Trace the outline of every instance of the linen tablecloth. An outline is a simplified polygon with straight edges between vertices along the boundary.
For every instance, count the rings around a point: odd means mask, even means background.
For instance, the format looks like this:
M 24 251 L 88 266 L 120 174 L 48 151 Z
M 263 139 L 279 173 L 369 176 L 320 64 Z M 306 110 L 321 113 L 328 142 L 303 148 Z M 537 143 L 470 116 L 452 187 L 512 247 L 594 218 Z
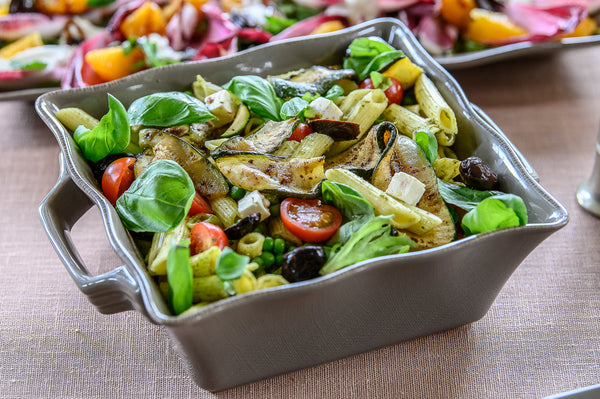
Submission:
M 482 108 L 519 148 L 540 176 L 540 181 L 570 212 L 570 223 L 531 252 L 509 280 L 484 318 L 470 325 L 213 394 L 196 386 L 187 374 L 164 329 L 157 327 L 135 312 L 100 315 L 73 283 L 46 237 L 37 213 L 37 206 L 57 180 L 59 148 L 53 136 L 37 116 L 31 101 L 0 102 L 1 229 L 0 241 L 0 398 L 251 398 L 358 398 L 375 397 L 404 398 L 540 398 L 600 382 L 600 220 L 579 208 L 574 197 L 578 184 L 592 169 L 600 118 L 600 46 L 521 59 L 453 72 L 471 101 Z M 120 265 L 109 246 L 98 213 L 93 209 L 74 227 L 73 238 L 89 269 L 98 274 Z

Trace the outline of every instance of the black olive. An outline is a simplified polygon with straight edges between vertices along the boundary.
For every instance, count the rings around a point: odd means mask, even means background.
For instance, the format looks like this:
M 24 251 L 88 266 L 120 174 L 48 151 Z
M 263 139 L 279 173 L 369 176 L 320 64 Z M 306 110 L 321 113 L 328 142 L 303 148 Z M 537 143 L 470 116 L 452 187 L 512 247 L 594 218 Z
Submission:
M 477 157 L 470 157 L 460 162 L 460 174 L 465 184 L 469 187 L 478 190 L 494 190 L 498 188 L 498 176 L 489 166 L 486 162 Z
M 302 246 L 296 248 L 291 251 L 284 254 L 281 270 L 281 275 L 290 282 L 297 282 L 307 280 L 318 277 L 320 270 L 325 263 L 327 259 L 325 251 L 321 246 Z
M 227 227 L 224 231 L 227 236 L 228 240 L 237 240 L 241 238 L 245 235 L 253 231 L 259 224 L 261 218 L 260 213 L 254 213 L 242 219 L 237 223 Z
M 10 2 L 9 9 L 9 13 L 13 14 L 16 13 L 20 13 L 35 12 L 36 10 L 35 4 L 35 0 L 13 0 Z
M 135 155 L 127 153 L 122 153 L 118 154 L 112 154 L 107 156 L 96 163 L 92 163 L 92 171 L 95 177 L 99 181 L 101 181 L 105 170 L 112 162 L 118 159 L 125 157 L 135 157 Z

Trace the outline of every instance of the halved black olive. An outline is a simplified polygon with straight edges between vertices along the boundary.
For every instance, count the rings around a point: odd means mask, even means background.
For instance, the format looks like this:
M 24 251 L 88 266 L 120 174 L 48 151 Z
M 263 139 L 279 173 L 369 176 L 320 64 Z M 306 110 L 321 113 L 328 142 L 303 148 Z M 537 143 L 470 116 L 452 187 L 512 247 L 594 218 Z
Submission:
M 465 184 L 469 187 L 478 190 L 494 190 L 498 188 L 498 176 L 489 166 L 485 161 L 477 157 L 468 157 L 460 163 L 460 174 Z
M 325 263 L 327 259 L 325 251 L 321 246 L 300 246 L 284 254 L 283 259 L 283 263 L 281 269 L 281 275 L 290 282 L 296 282 L 308 280 L 319 276 L 319 271 Z
M 224 229 L 225 234 L 229 240 L 237 240 L 241 238 L 245 235 L 250 233 L 257 227 L 260 222 L 261 217 L 259 213 L 254 213 L 242 219 L 238 222 Z

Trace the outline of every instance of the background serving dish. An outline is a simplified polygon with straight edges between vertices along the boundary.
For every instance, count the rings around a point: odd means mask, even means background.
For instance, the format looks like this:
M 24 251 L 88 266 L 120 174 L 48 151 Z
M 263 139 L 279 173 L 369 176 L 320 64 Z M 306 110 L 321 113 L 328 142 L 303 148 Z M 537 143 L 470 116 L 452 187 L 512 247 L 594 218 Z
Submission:
M 404 26 L 391 19 L 363 24 L 342 32 L 319 37 L 289 40 L 225 58 L 153 69 L 112 83 L 80 89 L 47 93 L 37 100 L 36 109 L 56 136 L 61 148 L 62 170 L 59 181 L 40 207 L 42 219 L 53 244 L 78 286 L 104 314 L 133 308 L 147 316 L 150 321 L 164 326 L 174 339 L 196 382 L 206 389 L 219 390 L 269 376 L 331 360 L 476 321 L 485 315 L 501 288 L 522 260 L 546 237 L 566 224 L 568 218 L 566 210 L 540 186 L 505 137 L 472 107 L 454 80 L 427 54 Z M 99 191 L 88 166 L 76 149 L 68 131 L 53 116 L 55 109 L 76 105 L 100 117 L 106 110 L 106 93 L 110 92 L 127 106 L 134 99 L 155 91 L 186 90 L 198 73 L 216 83 L 225 83 L 230 77 L 241 74 L 272 74 L 310 65 L 339 62 L 347 46 L 355 37 L 380 36 L 402 50 L 431 77 L 456 113 L 460 131 L 455 148 L 460 158 L 474 153 L 487 161 L 502 176 L 502 190 L 520 195 L 529 206 L 529 225 L 472 237 L 424 252 L 385 257 L 355 265 L 323 278 L 232 298 L 211 305 L 190 316 L 176 318 L 171 315 L 113 208 Z M 90 276 L 67 235 L 71 227 L 92 204 L 99 207 L 111 245 L 125 265 L 99 276 Z

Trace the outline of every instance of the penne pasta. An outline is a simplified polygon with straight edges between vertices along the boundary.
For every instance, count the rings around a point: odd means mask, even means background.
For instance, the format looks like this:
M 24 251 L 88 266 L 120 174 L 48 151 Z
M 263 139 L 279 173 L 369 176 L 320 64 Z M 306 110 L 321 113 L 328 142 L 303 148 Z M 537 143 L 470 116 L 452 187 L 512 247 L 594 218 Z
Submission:
M 99 124 L 99 120 L 98 120 L 83 110 L 79 108 L 73 107 L 63 108 L 59 110 L 55 113 L 56 118 L 68 128 L 72 131 L 76 131 L 77 127 L 81 125 L 90 130 L 94 128 Z
M 460 173 L 460 161 L 456 159 L 448 158 L 437 158 L 432 165 L 436 174 L 438 178 L 444 181 L 451 181 L 457 177 Z
M 229 196 L 226 196 L 210 200 L 210 204 L 213 211 L 215 215 L 217 215 L 225 227 L 233 225 L 238 217 L 238 206 L 236 201 Z
M 212 247 L 195 255 L 191 256 L 190 260 L 190 264 L 193 272 L 194 277 L 205 277 L 210 275 L 215 274 L 215 270 L 217 259 L 220 255 L 221 251 L 218 246 L 212 246 Z
M 425 74 L 421 74 L 414 85 L 415 96 L 423 113 L 433 120 L 439 126 L 441 130 L 450 135 L 456 135 L 458 130 L 456 119 L 454 112 L 449 106 L 431 80 Z
M 250 258 L 254 258 L 258 257 L 262 254 L 263 250 L 263 245 L 265 240 L 265 236 L 257 232 L 253 232 L 245 235 L 238 241 L 237 246 L 237 252 L 243 255 L 249 256 Z
M 383 113 L 384 117 L 395 125 L 399 132 L 406 136 L 412 138 L 414 133 L 418 131 L 428 131 L 435 134 L 440 130 L 430 119 L 424 118 L 412 112 L 405 107 L 395 104 L 390 104 Z
M 334 142 L 332 138 L 326 135 L 319 133 L 312 133 L 305 137 L 299 144 L 292 156 L 298 158 L 309 158 L 318 157 L 323 155 L 327 152 Z
M 216 274 L 204 277 L 198 277 L 193 279 L 193 303 L 202 302 L 213 302 L 228 297 L 229 295 L 225 290 L 223 283 Z

